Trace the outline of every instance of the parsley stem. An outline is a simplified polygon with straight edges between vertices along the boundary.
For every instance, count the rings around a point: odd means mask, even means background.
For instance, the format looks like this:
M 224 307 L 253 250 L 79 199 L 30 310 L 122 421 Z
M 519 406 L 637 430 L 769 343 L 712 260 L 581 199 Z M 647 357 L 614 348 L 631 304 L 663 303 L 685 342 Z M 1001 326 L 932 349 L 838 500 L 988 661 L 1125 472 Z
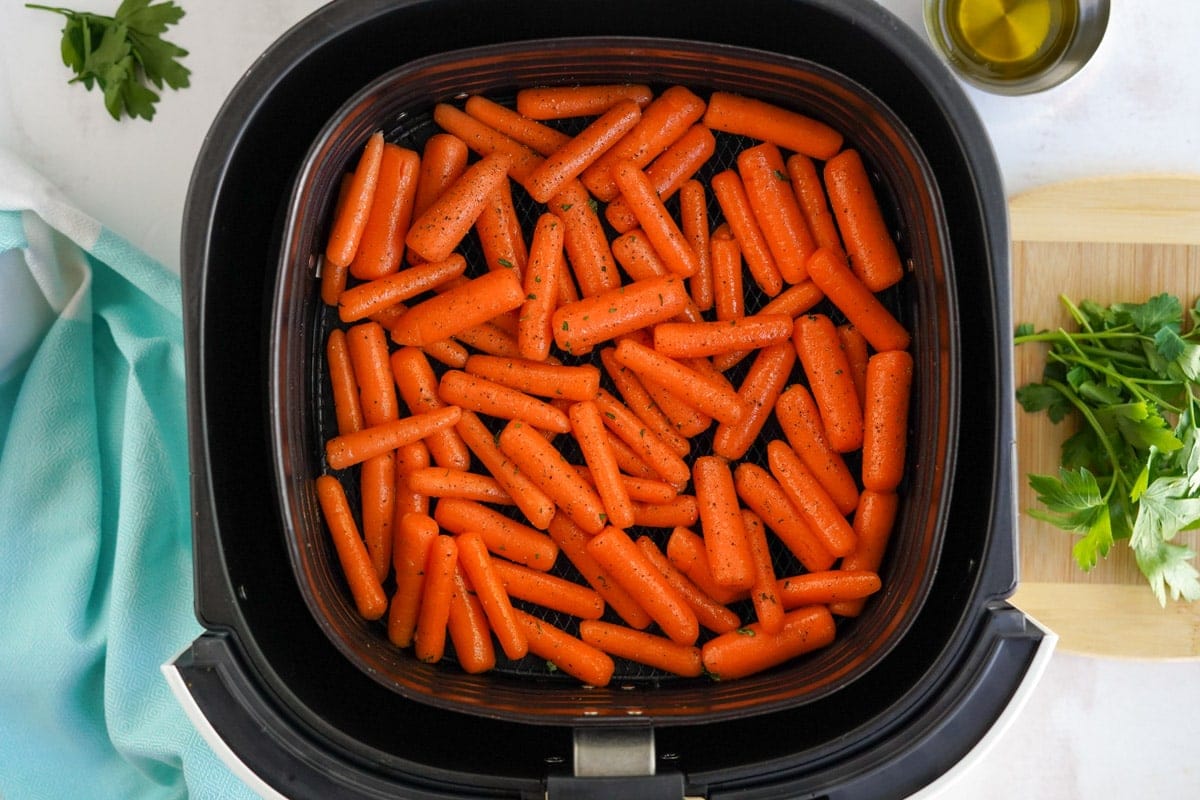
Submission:
M 1060 381 L 1048 378 L 1045 383 L 1060 392 L 1080 413 L 1097 435 L 1098 440 L 1102 443 L 1112 468 L 1112 476 L 1104 495 L 1105 503 L 1109 501 L 1118 482 L 1123 476 L 1118 455 L 1105 431 L 1088 406 L 1069 386 Z
M 1142 388 L 1149 385 L 1178 386 L 1177 381 L 1144 379 L 1136 380 L 1102 363 L 1092 360 L 1081 353 L 1075 356 L 1065 353 L 1051 351 L 1047 356 L 1047 360 L 1053 360 L 1066 365 L 1082 366 L 1108 378 L 1124 387 L 1138 400 L 1153 403 L 1156 407 L 1178 414 L 1182 409 L 1155 392 Z

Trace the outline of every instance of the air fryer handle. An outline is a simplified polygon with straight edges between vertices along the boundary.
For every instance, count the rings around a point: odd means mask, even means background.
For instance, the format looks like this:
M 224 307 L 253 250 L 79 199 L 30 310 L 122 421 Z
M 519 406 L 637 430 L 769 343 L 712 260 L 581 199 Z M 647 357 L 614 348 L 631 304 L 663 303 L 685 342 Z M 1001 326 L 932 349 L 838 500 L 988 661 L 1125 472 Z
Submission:
M 656 775 L 655 731 L 649 724 L 578 727 L 573 730 L 573 775 L 548 775 L 546 783 L 546 800 L 605 800 L 618 797 L 639 800 L 682 800 L 684 796 L 684 776 L 676 771 Z
M 546 783 L 546 800 L 610 800 L 615 797 L 624 800 L 685 800 L 683 774 L 673 773 L 664 775 L 601 777 L 549 776 Z

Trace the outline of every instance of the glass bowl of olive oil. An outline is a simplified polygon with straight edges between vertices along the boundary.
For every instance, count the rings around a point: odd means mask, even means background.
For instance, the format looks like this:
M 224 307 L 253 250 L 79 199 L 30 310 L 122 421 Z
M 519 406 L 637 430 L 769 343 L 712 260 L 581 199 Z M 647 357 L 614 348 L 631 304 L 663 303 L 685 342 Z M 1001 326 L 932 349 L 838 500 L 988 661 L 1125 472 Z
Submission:
M 1044 90 L 1061 83 L 1076 73 L 1094 54 L 1105 32 L 1109 14 L 1109 0 L 926 0 L 924 7 L 925 24 L 929 36 L 949 64 L 968 82 L 982 89 L 1002 94 L 1018 95 Z

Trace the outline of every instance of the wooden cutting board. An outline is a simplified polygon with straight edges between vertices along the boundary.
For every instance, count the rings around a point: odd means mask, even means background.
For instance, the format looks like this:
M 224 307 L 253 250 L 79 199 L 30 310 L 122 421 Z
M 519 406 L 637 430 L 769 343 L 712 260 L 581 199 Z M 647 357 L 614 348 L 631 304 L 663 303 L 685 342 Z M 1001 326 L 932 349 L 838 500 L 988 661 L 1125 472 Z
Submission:
M 1071 325 L 1058 295 L 1101 302 L 1138 301 L 1164 291 L 1174 293 L 1189 307 L 1200 294 L 1200 177 L 1131 177 L 1086 180 L 1048 186 L 1011 198 L 1014 324 L 1029 322 L 1036 328 Z M 1017 405 L 1018 495 L 1021 581 L 1012 603 L 1058 634 L 1060 649 L 1103 656 L 1166 659 L 1200 658 L 1200 603 L 1170 602 L 1162 609 L 1139 571 L 1126 542 L 1116 542 L 1108 557 L 1087 574 L 1078 569 L 1071 555 L 1074 536 L 1030 517 L 1024 510 L 1036 506 L 1036 497 L 1027 484 L 1027 474 L 1056 472 L 1060 445 L 1072 429 L 1050 423 L 1044 413 L 1028 414 Z M 1044 363 L 1045 347 L 1023 344 L 1015 353 L 1016 386 L 1038 380 Z M 1200 552 L 1200 531 L 1182 535 L 1180 540 Z

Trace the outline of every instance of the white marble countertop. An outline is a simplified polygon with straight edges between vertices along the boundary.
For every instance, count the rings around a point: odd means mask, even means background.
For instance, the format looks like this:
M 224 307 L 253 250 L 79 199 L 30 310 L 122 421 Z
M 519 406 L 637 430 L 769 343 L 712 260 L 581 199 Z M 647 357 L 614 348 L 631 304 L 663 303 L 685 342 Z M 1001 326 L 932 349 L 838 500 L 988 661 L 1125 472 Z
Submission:
M 322 3 L 317 0 L 183 0 L 188 14 L 170 38 L 190 51 L 191 88 L 165 94 L 153 123 L 110 120 L 97 95 L 67 84 L 68 75 L 58 56 L 60 21 L 49 14 L 24 10 L 18 2 L 0 3 L 0 143 L 45 175 L 82 209 L 177 271 L 182 207 L 193 163 L 209 124 L 232 86 L 262 51 L 286 29 Z M 1048 92 L 1014 99 L 967 89 L 992 137 L 1009 194 L 1065 178 L 1132 173 L 1200 173 L 1200 11 L 1194 0 L 1114 1 L 1108 33 L 1095 58 L 1076 78 Z M 1200 663 L 1102 660 L 1056 652 L 1024 709 L 989 751 L 975 761 L 943 795 L 956 798 L 1200 797 L 1200 773 L 1193 744 L 1200 738 Z M 921 29 L 921 0 L 880 0 L 911 26 Z M 117 0 L 78 0 L 74 6 L 108 12 Z

